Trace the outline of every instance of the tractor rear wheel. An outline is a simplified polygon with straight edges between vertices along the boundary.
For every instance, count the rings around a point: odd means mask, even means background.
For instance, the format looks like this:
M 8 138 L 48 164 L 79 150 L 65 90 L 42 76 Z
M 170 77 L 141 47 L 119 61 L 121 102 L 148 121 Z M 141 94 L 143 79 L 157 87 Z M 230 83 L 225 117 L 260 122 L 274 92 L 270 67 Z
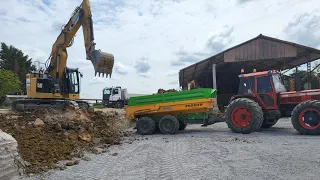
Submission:
M 228 126 L 233 132 L 238 133 L 248 134 L 255 131 L 259 130 L 262 125 L 264 119 L 262 110 L 258 103 L 250 99 L 246 98 L 238 98 L 240 99 L 236 99 L 229 104 L 227 108 L 226 115 L 226 122 Z
M 179 129 L 179 125 L 180 127 L 178 119 L 174 116 L 170 115 L 165 115 L 167 116 L 163 116 L 159 121 L 159 131 L 160 129 L 161 133 L 166 134 L 175 134 Z
M 300 134 L 307 135 L 320 135 L 320 101 L 318 100 L 309 100 L 303 102 L 299 104 L 293 109 L 291 118 L 291 122 L 293 126 Z
M 140 118 L 139 118 L 136 125 L 137 131 L 138 134 L 145 135 L 153 134 L 155 132 L 156 128 L 156 124 L 155 122 L 152 118 L 148 117 L 142 117 Z

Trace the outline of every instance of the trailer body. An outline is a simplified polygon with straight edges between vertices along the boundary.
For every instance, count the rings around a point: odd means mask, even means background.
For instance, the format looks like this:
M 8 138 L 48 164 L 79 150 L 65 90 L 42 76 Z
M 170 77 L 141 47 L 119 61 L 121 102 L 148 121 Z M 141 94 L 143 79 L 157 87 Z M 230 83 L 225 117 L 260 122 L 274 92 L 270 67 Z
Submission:
M 177 131 L 185 128 L 188 119 L 193 119 L 196 123 L 200 124 L 203 122 L 200 120 L 205 120 L 210 112 L 213 108 L 216 100 L 216 90 L 209 88 L 202 88 L 198 89 L 184 91 L 171 92 L 160 94 L 149 95 L 136 97 L 131 97 L 129 100 L 128 105 L 125 109 L 126 113 L 126 117 L 131 120 L 137 120 L 137 129 L 140 134 L 153 134 L 157 125 L 161 132 L 165 134 L 171 134 Z M 146 127 L 144 131 L 143 127 Z
M 144 115 L 153 116 L 158 116 L 170 114 L 173 115 L 181 114 L 206 113 L 213 108 L 213 104 L 215 101 L 216 94 L 216 90 L 208 88 L 200 88 L 202 89 L 197 89 L 186 91 L 171 92 L 160 94 L 149 95 L 133 97 L 129 98 L 128 106 L 125 108 L 126 112 L 126 117 L 129 119 L 133 119 L 138 118 Z
M 209 88 L 201 88 L 199 89 L 195 89 L 187 91 L 168 92 L 166 93 L 149 95 L 130 97 L 130 99 L 128 103 L 128 106 L 137 106 L 155 104 L 173 102 L 178 102 L 188 100 L 193 100 L 207 98 L 215 98 L 216 96 L 216 90 Z

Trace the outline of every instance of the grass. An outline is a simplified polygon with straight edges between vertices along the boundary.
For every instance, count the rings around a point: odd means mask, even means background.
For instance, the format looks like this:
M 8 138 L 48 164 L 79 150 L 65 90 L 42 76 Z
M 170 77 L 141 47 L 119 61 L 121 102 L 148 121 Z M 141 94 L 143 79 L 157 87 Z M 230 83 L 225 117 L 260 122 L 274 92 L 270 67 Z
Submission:
M 10 106 L 8 106 L 0 105 L 0 109 L 10 109 Z
M 94 103 L 93 108 L 101 109 L 105 108 L 103 104 L 95 104 Z

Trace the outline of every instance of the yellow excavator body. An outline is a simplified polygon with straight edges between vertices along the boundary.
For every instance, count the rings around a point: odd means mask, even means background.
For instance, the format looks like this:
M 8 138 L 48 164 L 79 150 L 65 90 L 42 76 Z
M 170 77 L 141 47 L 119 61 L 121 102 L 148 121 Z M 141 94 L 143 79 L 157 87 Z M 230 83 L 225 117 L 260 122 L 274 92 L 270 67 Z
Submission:
M 69 68 L 66 66 L 68 58 L 67 48 L 71 47 L 74 41 L 75 35 L 81 26 L 83 30 L 84 42 L 86 53 L 86 59 L 91 61 L 94 68 L 95 74 L 104 77 L 111 77 L 114 64 L 114 55 L 95 49 L 94 35 L 93 30 L 93 24 L 89 0 L 83 0 L 80 6 L 76 7 L 71 16 L 67 24 L 62 29 L 60 34 L 57 38 L 52 47 L 52 50 L 50 56 L 45 64 L 45 70 L 40 69 L 34 72 L 31 72 L 26 75 L 26 80 L 27 98 L 23 99 L 19 99 L 13 102 L 12 107 L 13 111 L 24 111 L 33 110 L 41 108 L 55 108 L 62 109 L 71 102 L 78 105 L 80 107 L 89 108 L 90 104 L 80 99 L 80 79 L 82 75 L 77 68 Z

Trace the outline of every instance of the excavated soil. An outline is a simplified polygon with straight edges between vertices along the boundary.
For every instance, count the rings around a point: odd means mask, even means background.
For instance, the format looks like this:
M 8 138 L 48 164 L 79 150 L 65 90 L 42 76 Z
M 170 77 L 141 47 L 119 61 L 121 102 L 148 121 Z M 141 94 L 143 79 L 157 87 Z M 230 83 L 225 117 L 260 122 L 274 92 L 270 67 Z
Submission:
M 158 94 L 162 94 L 168 92 L 177 92 L 177 90 L 173 89 L 167 89 L 169 90 L 161 89 L 162 88 L 158 89 L 157 95 Z
M 93 153 L 97 151 L 93 148 L 102 144 L 112 145 L 121 143 L 121 137 L 129 135 L 125 130 L 129 122 L 123 117 L 125 116 L 115 111 L 107 112 L 98 111 L 91 113 L 81 109 L 67 109 L 66 111 L 48 110 L 38 110 L 30 113 L 10 114 L 0 114 L 0 129 L 12 135 L 18 141 L 18 150 L 20 155 L 24 161 L 23 165 L 26 173 L 40 173 L 48 170 L 57 168 L 64 169 L 66 165 L 78 164 L 78 161 L 71 161 L 62 165 L 56 164 L 60 161 L 65 160 L 71 160 L 75 157 L 79 158 L 83 157 L 83 153 L 85 150 L 89 150 Z

